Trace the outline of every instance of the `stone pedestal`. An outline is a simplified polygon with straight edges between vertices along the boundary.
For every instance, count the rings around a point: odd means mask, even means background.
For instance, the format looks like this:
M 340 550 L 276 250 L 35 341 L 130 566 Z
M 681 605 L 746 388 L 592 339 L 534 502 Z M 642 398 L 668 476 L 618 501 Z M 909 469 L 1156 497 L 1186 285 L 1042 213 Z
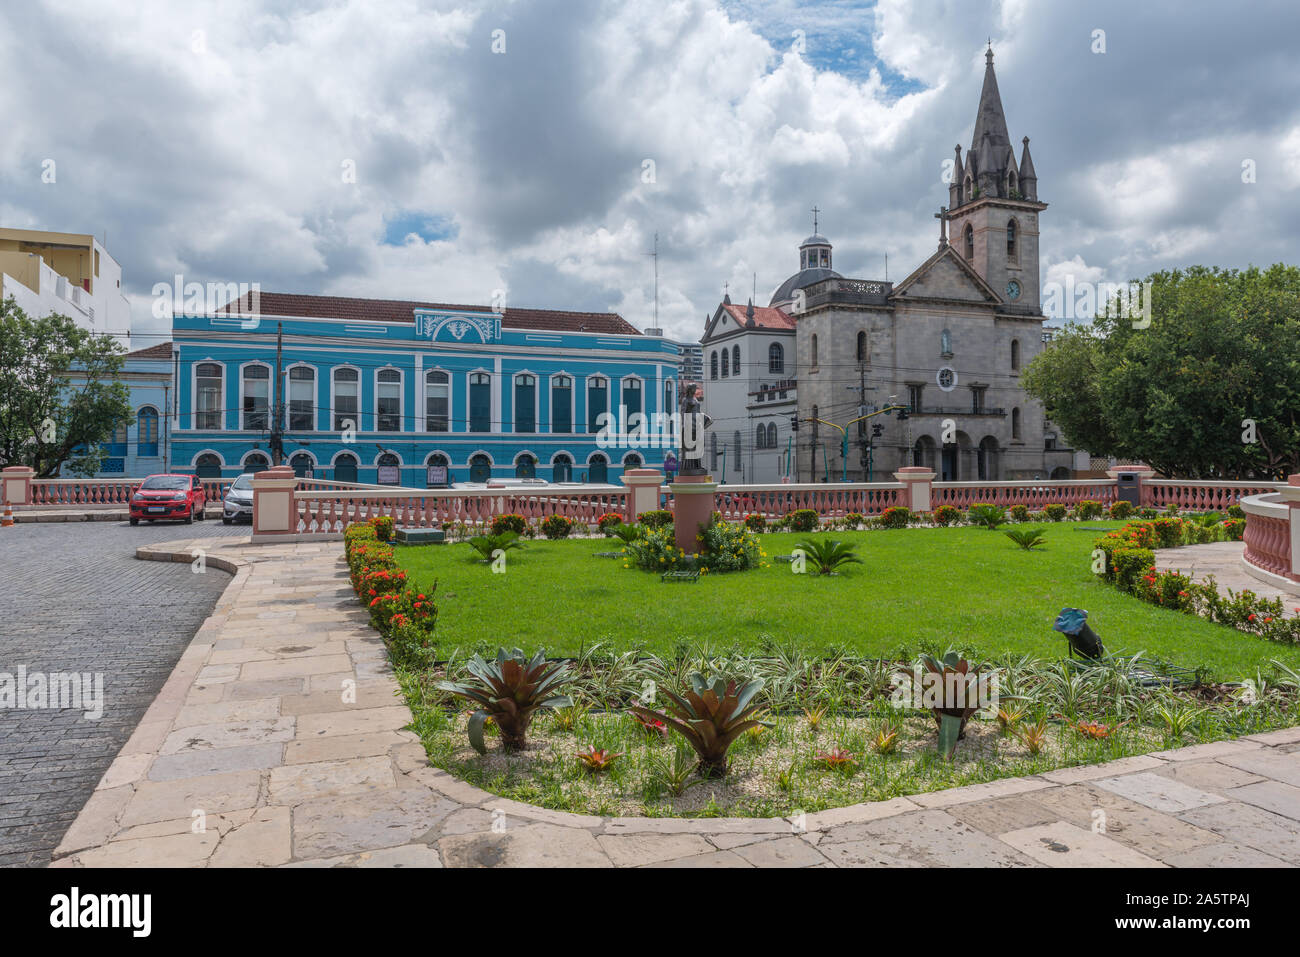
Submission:
M 7 502 L 12 505 L 28 505 L 32 503 L 32 484 L 35 474 L 35 470 L 26 466 L 11 466 L 3 469 L 0 481 L 0 506 Z
M 297 481 L 293 468 L 286 466 L 278 466 L 255 474 L 253 480 L 253 535 L 255 540 L 264 536 L 290 535 L 297 532 L 297 514 L 294 497 Z
M 630 492 L 627 497 L 624 521 L 628 524 L 634 524 L 637 520 L 637 516 L 645 512 L 659 509 L 660 489 L 664 480 L 664 474 L 653 468 L 626 469 L 620 479 Z
M 906 485 L 903 496 L 903 502 L 912 512 L 928 512 L 931 508 L 931 498 L 932 484 L 936 474 L 932 469 L 912 466 L 903 468 L 893 473 L 895 480 Z
M 674 496 L 674 532 L 677 546 L 689 554 L 697 554 L 699 547 L 697 539 L 701 526 L 707 525 L 715 508 L 715 493 L 717 486 L 710 475 L 681 475 L 670 487 Z

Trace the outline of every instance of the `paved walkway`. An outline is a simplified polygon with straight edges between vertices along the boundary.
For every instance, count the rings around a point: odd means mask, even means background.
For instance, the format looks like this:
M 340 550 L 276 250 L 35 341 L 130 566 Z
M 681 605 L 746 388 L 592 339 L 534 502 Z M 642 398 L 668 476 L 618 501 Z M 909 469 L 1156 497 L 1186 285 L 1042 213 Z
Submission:
M 157 699 L 64 839 L 54 866 L 155 865 L 194 866 L 719 866 L 1292 866 L 1300 863 L 1300 728 L 1114 762 L 783 819 L 692 819 L 597 818 L 549 811 L 495 797 L 429 766 L 400 697 L 380 643 L 351 594 L 339 542 L 262 546 L 234 542 L 210 548 L 207 560 L 235 571 L 216 613 L 201 628 Z M 191 542 L 153 547 L 147 557 L 188 559 Z
M 1155 551 L 1157 569 L 1161 571 L 1177 570 L 1200 582 L 1210 575 L 1215 577 L 1219 592 L 1227 598 L 1227 589 L 1237 592 L 1249 589 L 1262 598 L 1283 600 L 1284 616 L 1293 617 L 1300 604 L 1300 595 L 1290 594 L 1251 575 L 1244 570 L 1242 563 L 1244 542 L 1217 542 Z
M 63 524 L 20 525 L 0 530 L 0 668 L 3 675 L 87 674 L 102 674 L 103 714 L 89 719 L 85 708 L 0 708 L 0 866 L 44 865 L 113 759 L 137 725 L 191 639 L 231 580 L 220 571 L 194 575 L 189 565 L 164 566 L 135 560 L 135 550 L 142 542 L 174 540 L 183 526 L 173 524 L 131 528 L 124 522 L 87 527 Z M 184 534 L 221 536 L 235 531 L 211 522 L 185 528 Z

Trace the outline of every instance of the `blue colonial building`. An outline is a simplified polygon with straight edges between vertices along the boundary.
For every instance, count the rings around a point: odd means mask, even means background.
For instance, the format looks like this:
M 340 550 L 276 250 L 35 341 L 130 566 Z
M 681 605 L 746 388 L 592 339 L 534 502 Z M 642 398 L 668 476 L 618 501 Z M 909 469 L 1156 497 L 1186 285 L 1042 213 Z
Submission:
M 173 469 L 224 478 L 270 466 L 278 439 L 284 462 L 302 476 L 422 488 L 458 482 L 535 478 L 556 482 L 615 483 L 625 468 L 662 464 L 671 442 L 671 427 L 660 415 L 676 411 L 678 347 L 662 338 L 643 335 L 617 314 L 475 307 L 413 302 L 262 293 L 242 298 L 214 315 L 176 315 L 172 327 L 177 360 L 177 410 L 170 436 Z M 281 428 L 276 430 L 276 406 L 282 409 Z
M 174 398 L 172 343 L 165 342 L 127 353 L 122 366 L 115 379 L 127 385 L 132 413 L 130 418 L 119 423 L 106 441 L 101 443 L 100 469 L 92 477 L 114 479 L 143 477 L 168 470 L 168 431 L 171 421 L 169 416 Z M 74 390 L 85 377 L 74 370 L 67 376 Z

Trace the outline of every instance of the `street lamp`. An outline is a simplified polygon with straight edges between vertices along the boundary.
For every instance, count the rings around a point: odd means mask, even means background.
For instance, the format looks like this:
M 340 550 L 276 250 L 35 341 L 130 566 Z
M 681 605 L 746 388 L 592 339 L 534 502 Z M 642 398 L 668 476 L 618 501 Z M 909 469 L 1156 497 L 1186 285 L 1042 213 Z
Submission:
M 858 422 L 867 420 L 878 415 L 891 413 L 897 411 L 905 413 L 906 407 L 899 405 L 890 405 L 878 410 L 849 420 L 842 425 L 819 418 L 811 417 L 804 420 L 829 426 L 839 431 L 841 435 L 842 482 L 847 482 L 848 440 L 847 433 L 848 427 Z

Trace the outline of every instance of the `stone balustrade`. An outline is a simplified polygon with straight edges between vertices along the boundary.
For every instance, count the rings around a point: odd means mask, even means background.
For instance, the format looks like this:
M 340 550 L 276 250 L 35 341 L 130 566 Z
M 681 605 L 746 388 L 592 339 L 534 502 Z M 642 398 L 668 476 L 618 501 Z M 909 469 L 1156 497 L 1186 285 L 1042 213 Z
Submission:
M 1289 483 L 1278 491 L 1248 496 L 1240 500 L 1240 504 L 1246 514 L 1246 527 L 1243 540 L 1245 545 L 1242 557 L 1245 570 L 1256 578 L 1295 594 L 1300 594 L 1300 474 L 1290 476 Z

